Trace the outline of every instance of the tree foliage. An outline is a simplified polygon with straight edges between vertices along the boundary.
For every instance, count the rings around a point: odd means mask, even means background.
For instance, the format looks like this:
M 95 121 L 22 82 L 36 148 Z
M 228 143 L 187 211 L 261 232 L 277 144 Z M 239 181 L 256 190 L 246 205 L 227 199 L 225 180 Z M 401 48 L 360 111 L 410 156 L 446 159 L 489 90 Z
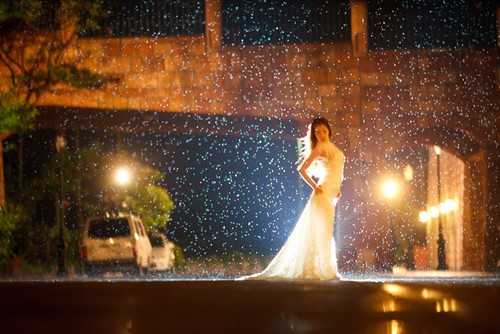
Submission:
M 124 200 L 125 205 L 142 218 L 145 225 L 149 227 L 150 230 L 163 230 L 171 219 L 171 212 L 174 207 L 174 204 L 169 194 L 164 188 L 153 183 L 148 183 L 138 188 L 132 193 L 126 196 Z
M 119 166 L 128 166 L 132 174 L 132 182 L 124 188 L 110 182 L 108 190 L 108 198 L 113 205 L 123 212 L 127 210 L 141 217 L 145 225 L 151 230 L 159 231 L 165 229 L 168 223 L 171 219 L 171 213 L 174 208 L 174 203 L 166 189 L 161 184 L 165 176 L 162 172 L 134 160 L 123 154 L 118 154 L 112 160 L 114 161 L 110 168 L 110 178 L 112 177 L 112 173 Z
M 66 151 L 54 155 L 45 166 L 42 166 L 40 176 L 33 180 L 28 195 L 31 202 L 36 206 L 36 203 L 48 198 L 55 199 L 55 195 L 63 194 L 63 199 L 73 205 L 80 199 L 82 204 L 81 210 L 85 216 L 90 216 L 102 213 L 102 203 L 99 202 L 102 197 L 96 182 L 102 172 L 104 160 L 102 152 L 99 148 L 86 148 L 74 152 Z
M 60 86 L 65 85 L 80 89 L 85 88 L 93 89 L 101 87 L 107 83 L 116 79 L 100 75 L 81 66 L 85 56 L 75 48 L 75 43 L 81 33 L 98 28 L 98 22 L 103 17 L 100 0 L 61 0 L 57 1 L 35 0 L 5 0 L 0 3 L 0 70 L 7 74 L 9 85 L 0 87 L 1 98 L 0 112 L 5 113 L 9 122 L 0 125 L 0 130 L 16 131 L 27 128 L 36 115 L 34 107 L 44 93 L 50 92 Z
M 33 107 L 29 105 L 28 106 L 17 96 L 10 92 L 0 93 L 0 133 L 7 132 L 23 132 L 31 128 L 33 121 L 37 115 L 37 110 Z
M 5 265 L 6 261 L 12 256 L 13 248 L 13 240 L 12 236 L 14 232 L 19 226 L 22 222 L 27 220 L 27 216 L 25 210 L 19 205 L 8 204 L 0 207 L 0 266 Z

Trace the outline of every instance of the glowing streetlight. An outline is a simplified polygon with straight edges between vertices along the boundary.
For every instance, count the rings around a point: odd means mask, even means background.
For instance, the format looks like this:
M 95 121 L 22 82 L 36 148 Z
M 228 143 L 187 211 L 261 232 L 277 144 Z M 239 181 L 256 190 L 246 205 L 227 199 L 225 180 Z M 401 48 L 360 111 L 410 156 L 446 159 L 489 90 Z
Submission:
M 439 208 L 436 206 L 430 208 L 430 216 L 433 218 L 437 218 L 439 215 Z
M 435 145 L 434 146 L 434 151 L 436 155 L 440 155 L 441 153 L 441 148 L 439 146 Z
M 419 214 L 419 221 L 422 223 L 426 223 L 430 220 L 430 216 L 428 212 L 426 211 L 421 211 Z
M 457 199 L 450 199 L 448 200 L 447 201 L 448 205 L 450 209 L 450 211 L 457 211 L 458 209 L 459 204 Z
M 386 201 L 386 206 L 387 208 L 398 203 L 398 198 L 404 190 L 403 186 L 398 177 L 386 177 L 380 184 L 381 195 Z M 396 222 L 397 210 L 387 210 L 387 217 L 390 229 L 390 238 L 392 239 L 390 245 L 391 252 L 394 254 L 398 247 L 403 247 L 402 243 L 399 243 L 396 237 L 397 230 L 396 227 Z M 406 258 L 407 262 L 407 268 L 410 270 L 416 269 L 414 265 L 412 243 L 410 239 L 408 246 L 408 250 Z M 392 269 L 394 272 L 396 261 L 395 263 L 395 258 L 391 258 L 388 268 L 384 265 L 384 269 Z
M 450 207 L 448 202 L 441 202 L 439 206 L 439 210 L 441 214 L 446 214 L 450 212 Z
M 452 212 L 457 211 L 458 207 L 458 200 L 454 199 L 447 199 L 447 200 L 441 203 L 440 206 L 440 211 L 442 214 L 446 214 Z
M 131 183 L 131 173 L 129 169 L 125 167 L 120 167 L 115 171 L 114 178 L 114 179 L 117 184 L 121 186 L 125 186 Z
M 412 169 L 411 165 L 407 165 L 404 169 L 403 172 L 403 176 L 406 181 L 411 181 L 413 178 L 413 167 Z
M 56 150 L 58 153 L 61 152 L 65 149 L 66 145 L 66 141 L 63 135 L 58 135 L 55 142 Z
M 399 194 L 400 190 L 400 188 L 398 182 L 393 179 L 387 179 L 382 183 L 381 188 L 382 194 L 385 198 L 389 199 L 393 199 Z

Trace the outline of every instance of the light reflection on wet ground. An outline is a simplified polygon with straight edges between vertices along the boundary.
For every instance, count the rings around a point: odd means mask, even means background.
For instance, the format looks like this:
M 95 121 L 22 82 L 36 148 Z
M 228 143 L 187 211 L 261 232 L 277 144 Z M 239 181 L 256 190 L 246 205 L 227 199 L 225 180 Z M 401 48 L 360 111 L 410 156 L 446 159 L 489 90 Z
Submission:
M 339 280 L 325 281 L 300 281 L 283 279 L 278 281 L 291 283 L 296 282 L 308 282 L 314 284 L 323 284 L 334 283 L 339 281 L 348 282 L 385 283 L 391 282 L 412 283 L 447 284 L 476 284 L 483 285 L 500 284 L 500 273 L 472 272 L 447 272 L 432 271 L 428 272 L 415 272 L 405 275 L 383 274 L 343 274 Z M 78 275 L 70 277 L 59 278 L 51 277 L 8 277 L 0 278 L 0 282 L 26 282 L 77 281 L 133 281 L 137 282 L 146 281 L 231 281 L 241 276 L 234 275 L 194 274 L 187 275 L 182 273 L 178 274 L 169 272 L 167 273 L 151 273 L 141 277 L 140 276 L 128 275 L 118 272 L 108 272 L 102 275 L 96 276 Z
M 190 332 L 217 332 L 320 333 L 325 332 L 354 333 L 495 333 L 500 329 L 500 320 L 496 315 L 500 305 L 500 281 L 498 276 L 428 277 L 401 277 L 390 275 L 345 275 L 344 280 L 326 281 L 238 281 L 214 276 L 190 277 L 176 277 L 172 273 L 139 279 L 121 278 L 88 278 L 69 280 L 21 281 L 0 282 L 0 320 L 15 332 L 39 332 L 39 328 L 51 328 L 51 332 L 70 332 L 121 333 Z

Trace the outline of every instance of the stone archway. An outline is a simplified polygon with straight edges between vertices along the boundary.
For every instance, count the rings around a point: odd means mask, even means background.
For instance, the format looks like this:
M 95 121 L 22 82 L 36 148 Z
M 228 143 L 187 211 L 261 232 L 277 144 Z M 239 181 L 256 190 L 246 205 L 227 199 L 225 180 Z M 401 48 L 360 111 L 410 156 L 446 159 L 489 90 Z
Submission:
M 407 144 L 422 145 L 427 148 L 427 191 L 426 210 L 441 206 L 439 216 L 429 219 L 426 228 L 426 247 L 429 269 L 437 269 L 438 262 L 437 245 L 439 220 L 441 220 L 445 242 L 445 253 L 449 270 L 483 270 L 487 267 L 486 250 L 492 246 L 487 243 L 488 235 L 488 177 L 487 152 L 480 141 L 461 129 L 453 129 L 445 127 L 432 127 L 411 132 L 414 134 L 404 139 Z M 448 205 L 454 205 L 453 209 L 449 209 Z M 440 177 L 438 186 L 438 172 Z M 436 151 L 436 145 L 440 150 Z

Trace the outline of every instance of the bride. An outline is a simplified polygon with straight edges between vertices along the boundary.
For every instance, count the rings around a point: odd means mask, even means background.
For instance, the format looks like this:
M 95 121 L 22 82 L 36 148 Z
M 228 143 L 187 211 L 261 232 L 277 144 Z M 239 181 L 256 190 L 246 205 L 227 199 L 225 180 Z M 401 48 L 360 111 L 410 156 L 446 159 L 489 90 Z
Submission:
M 299 172 L 304 181 L 311 187 L 313 191 L 291 234 L 279 252 L 265 269 L 261 272 L 253 275 L 241 277 L 240 279 L 305 279 L 328 280 L 337 278 L 336 254 L 333 233 L 335 210 L 335 205 L 340 195 L 340 189 L 343 178 L 343 170 L 345 157 L 342 151 L 330 141 L 331 135 L 331 129 L 328 122 L 325 118 L 320 117 L 313 120 L 309 127 L 307 136 L 301 139 L 303 143 L 303 147 L 299 161 Z

